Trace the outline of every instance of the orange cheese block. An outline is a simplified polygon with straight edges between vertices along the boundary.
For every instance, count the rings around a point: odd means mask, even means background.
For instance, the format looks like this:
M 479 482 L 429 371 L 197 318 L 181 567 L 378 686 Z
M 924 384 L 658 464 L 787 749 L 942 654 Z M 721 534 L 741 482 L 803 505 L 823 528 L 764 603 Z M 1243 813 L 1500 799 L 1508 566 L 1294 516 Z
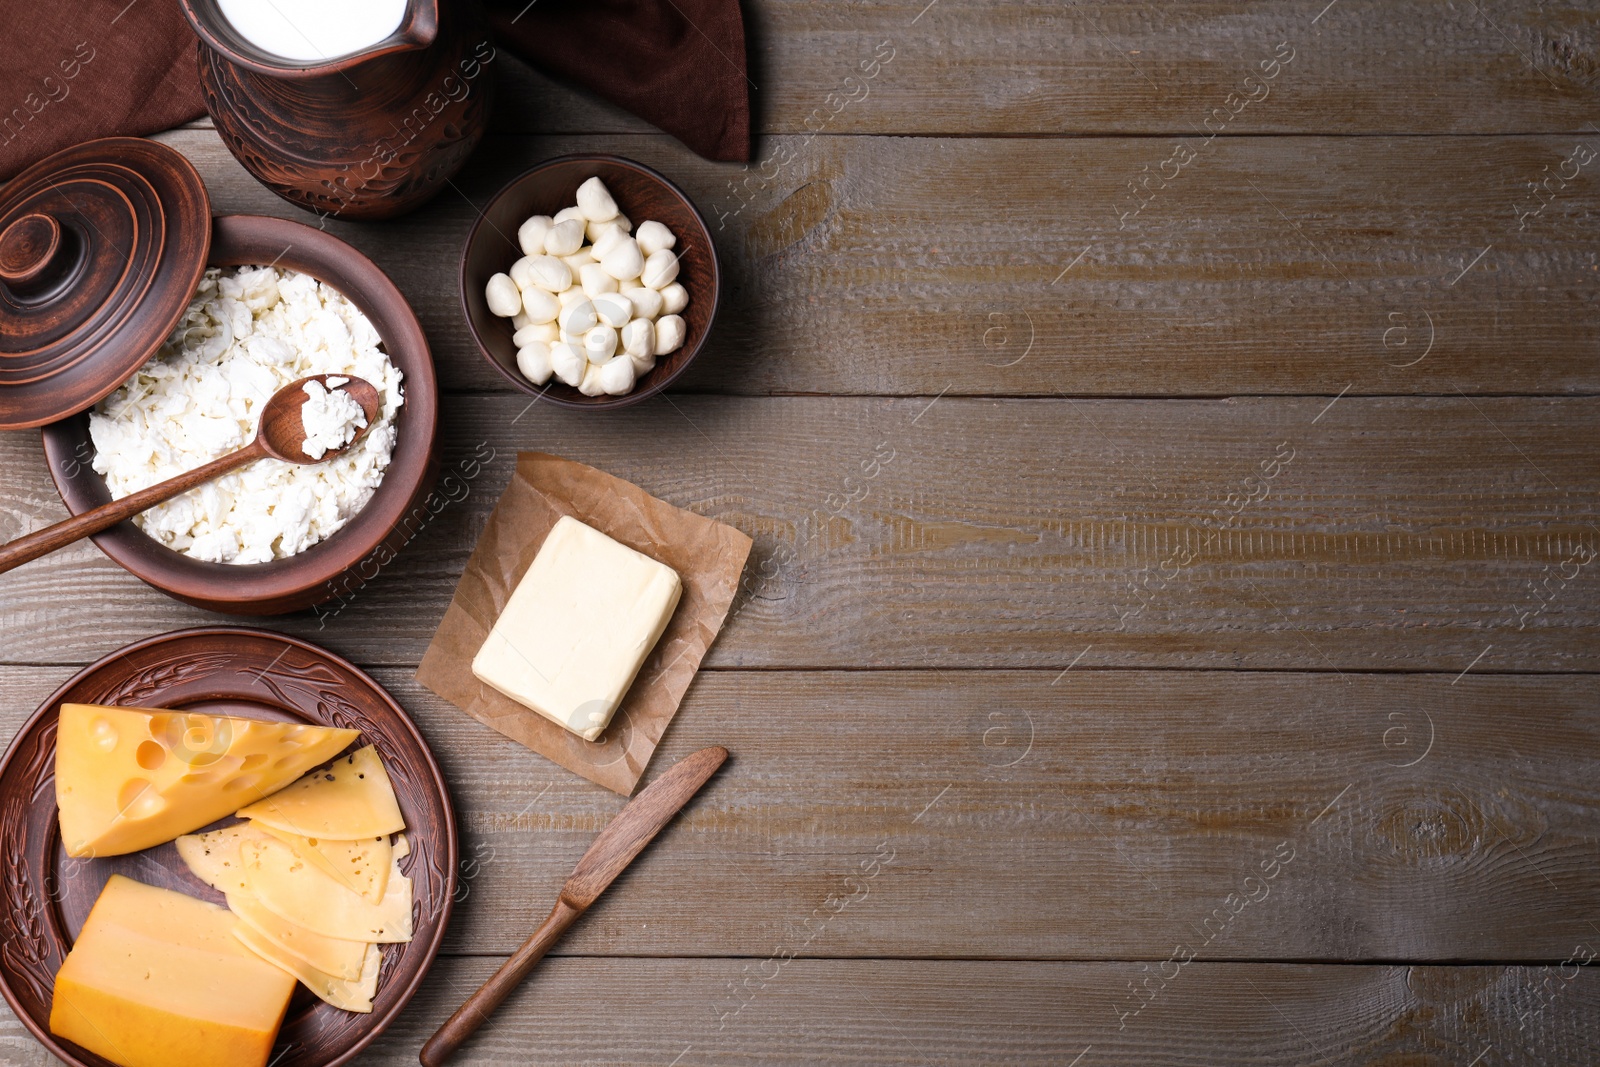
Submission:
M 63 842 L 71 857 L 123 855 L 169 841 L 270 795 L 337 754 L 358 737 L 358 731 L 176 711 L 63 704 L 58 729 L 55 781 Z
M 50 1020 L 50 1032 L 124 1067 L 261 1067 L 266 1064 L 295 986 L 295 978 L 249 951 L 233 935 L 237 921 L 225 908 L 114 874 L 102 892 L 56 978 Z

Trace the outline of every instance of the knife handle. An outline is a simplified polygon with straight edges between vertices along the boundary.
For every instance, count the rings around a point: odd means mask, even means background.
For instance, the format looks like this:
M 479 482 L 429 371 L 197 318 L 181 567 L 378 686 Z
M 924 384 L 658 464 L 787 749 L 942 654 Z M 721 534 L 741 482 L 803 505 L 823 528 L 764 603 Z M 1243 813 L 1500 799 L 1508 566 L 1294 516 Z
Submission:
M 424 1067 L 440 1067 L 458 1050 L 525 978 L 584 911 L 560 896 L 549 915 L 517 952 L 458 1009 L 422 1048 L 419 1058 Z

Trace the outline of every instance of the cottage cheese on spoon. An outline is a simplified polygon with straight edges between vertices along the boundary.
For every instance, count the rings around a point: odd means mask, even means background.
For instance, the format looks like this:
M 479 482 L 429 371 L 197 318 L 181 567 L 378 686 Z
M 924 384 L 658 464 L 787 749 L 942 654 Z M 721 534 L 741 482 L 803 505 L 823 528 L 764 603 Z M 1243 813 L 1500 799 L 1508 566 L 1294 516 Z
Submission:
M 119 498 L 202 465 L 253 440 L 262 411 L 274 392 L 300 378 L 322 374 L 361 377 L 376 386 L 381 396 L 379 415 L 369 430 L 347 452 L 315 465 L 296 465 L 266 458 L 150 509 L 134 519 L 144 532 L 171 548 L 197 559 L 238 564 L 260 563 L 295 555 L 338 531 L 371 499 L 390 461 L 396 441 L 395 418 L 404 401 L 400 373 L 381 350 L 378 334 L 366 317 L 338 291 L 302 273 L 274 268 L 208 268 L 188 311 L 156 355 L 90 413 L 90 433 L 96 452 L 92 467 L 104 476 L 113 498 Z M 308 451 L 340 447 L 360 431 L 338 401 L 357 407 L 353 399 L 336 390 L 320 401 L 310 395 L 303 411 L 308 433 Z

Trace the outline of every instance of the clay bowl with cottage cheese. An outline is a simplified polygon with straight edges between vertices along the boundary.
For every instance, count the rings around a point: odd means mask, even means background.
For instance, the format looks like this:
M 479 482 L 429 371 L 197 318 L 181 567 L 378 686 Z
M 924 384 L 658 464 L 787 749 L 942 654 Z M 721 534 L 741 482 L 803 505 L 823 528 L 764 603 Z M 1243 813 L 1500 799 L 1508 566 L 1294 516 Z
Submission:
M 469 330 L 486 360 L 517 389 L 556 406 L 594 410 L 610 410 L 630 406 L 659 393 L 686 370 L 706 342 L 716 314 L 721 283 L 716 251 L 705 219 L 685 193 L 660 173 L 642 164 L 616 156 L 601 154 L 576 154 L 544 161 L 511 181 L 496 194 L 480 214 L 464 247 L 459 279 L 461 299 Z M 675 235 L 679 270 L 677 281 L 687 290 L 689 302 L 681 313 L 687 330 L 678 350 L 658 358 L 654 368 L 640 376 L 632 391 L 622 395 L 588 395 L 556 379 L 537 386 L 520 372 L 512 322 L 490 312 L 485 289 L 492 275 L 505 272 L 524 254 L 518 243 L 518 227 L 532 215 L 551 215 L 573 204 L 578 187 L 591 177 L 600 177 L 620 210 L 636 226 L 648 219 L 662 223 Z
M 244 615 L 274 615 L 354 598 L 406 544 L 429 517 L 428 499 L 436 475 L 437 389 L 429 347 L 419 323 L 399 290 L 373 262 L 349 245 L 317 229 L 277 218 L 238 215 L 215 217 L 208 263 L 219 268 L 269 264 L 310 275 L 340 291 L 367 317 L 379 335 L 383 352 L 403 376 L 404 402 L 397 413 L 395 446 L 390 463 L 370 500 L 340 530 L 294 555 L 261 563 L 238 564 L 203 561 L 170 548 L 127 521 L 92 538 L 105 554 L 143 581 L 181 601 L 215 611 Z M 43 427 L 43 439 L 52 477 L 68 510 L 75 515 L 111 500 L 105 479 L 93 469 L 94 451 L 87 412 Z

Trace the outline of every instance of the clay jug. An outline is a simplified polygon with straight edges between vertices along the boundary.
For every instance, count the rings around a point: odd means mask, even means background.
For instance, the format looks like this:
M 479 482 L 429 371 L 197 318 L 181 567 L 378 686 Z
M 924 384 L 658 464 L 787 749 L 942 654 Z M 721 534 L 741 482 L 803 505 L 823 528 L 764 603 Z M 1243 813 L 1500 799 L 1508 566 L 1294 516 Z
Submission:
M 496 55 L 479 5 L 465 1 L 410 0 L 397 30 L 379 42 L 355 53 L 308 61 L 287 59 L 253 44 L 230 23 L 215 0 L 179 0 L 199 39 L 197 62 L 208 109 L 224 143 L 250 173 L 284 199 L 319 214 L 349 219 L 386 219 L 413 210 L 445 187 L 481 139 L 489 116 L 492 92 L 491 66 Z

